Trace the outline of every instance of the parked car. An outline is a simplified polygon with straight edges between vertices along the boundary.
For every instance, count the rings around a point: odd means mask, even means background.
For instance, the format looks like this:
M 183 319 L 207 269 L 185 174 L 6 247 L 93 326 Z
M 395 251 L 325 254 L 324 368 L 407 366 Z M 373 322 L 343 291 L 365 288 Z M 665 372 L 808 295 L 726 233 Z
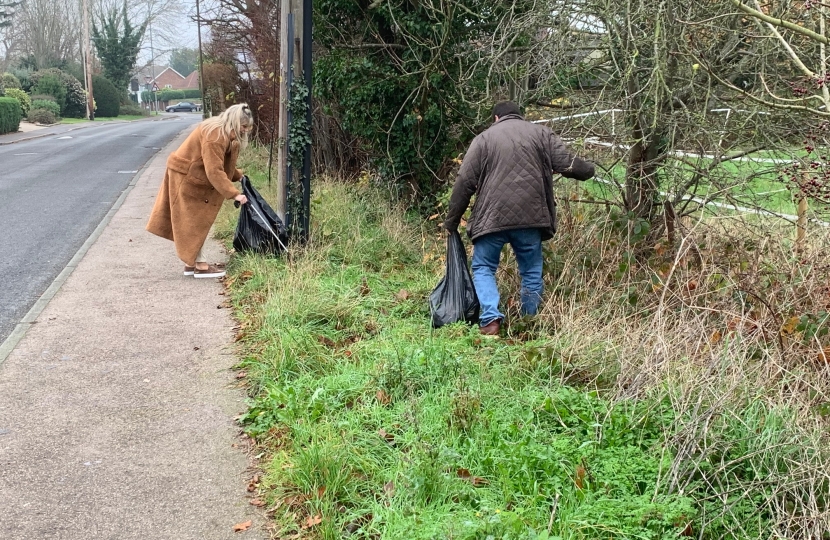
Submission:
M 166 107 L 166 112 L 182 112 L 186 111 L 188 112 L 192 112 L 200 110 L 200 105 L 190 102 L 179 102 L 179 103 L 172 105 Z

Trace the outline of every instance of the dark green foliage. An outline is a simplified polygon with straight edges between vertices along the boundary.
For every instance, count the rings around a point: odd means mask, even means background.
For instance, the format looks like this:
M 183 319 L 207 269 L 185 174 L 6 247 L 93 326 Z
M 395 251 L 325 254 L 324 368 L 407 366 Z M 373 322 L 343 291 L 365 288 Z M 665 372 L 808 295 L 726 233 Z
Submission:
M 40 108 L 30 110 L 27 119 L 28 121 L 33 123 L 48 124 L 53 124 L 57 122 L 57 118 L 53 111 Z
M 60 107 L 60 116 L 71 118 L 84 118 L 86 114 L 86 93 L 81 84 L 74 76 L 55 68 L 51 68 L 34 72 L 29 75 L 29 80 L 34 100 L 38 94 L 45 94 L 52 95 Z M 44 79 L 48 81 L 47 85 L 51 88 L 55 87 L 53 79 L 58 80 L 64 89 L 45 92 L 45 88 L 40 88 L 41 83 Z M 62 94 L 62 97 L 56 94 Z
M 0 97 L 0 134 L 5 133 L 15 132 L 19 129 L 19 125 L 21 117 L 21 112 L 19 103 L 16 99 L 9 97 Z
M 182 75 L 186 77 L 191 73 L 197 69 L 198 59 L 198 50 L 189 48 L 172 49 L 169 63 L 170 67 Z
M 110 80 L 104 77 L 95 75 L 92 82 L 93 94 L 96 106 L 95 116 L 104 117 L 118 117 L 120 110 L 120 99 L 121 93 Z
M 360 138 L 383 176 L 399 185 L 417 185 L 422 192 L 433 193 L 439 180 L 447 176 L 449 159 L 463 151 L 492 106 L 486 95 L 486 67 L 474 68 L 475 56 L 470 53 L 472 43 L 492 36 L 505 10 L 527 11 L 525 2 L 495 3 L 479 0 L 465 0 L 458 6 L 448 4 L 439 11 L 423 4 L 395 1 L 386 2 L 377 8 L 366 3 L 346 0 L 320 0 L 315 6 L 315 41 L 326 50 L 315 64 L 315 94 L 328 104 L 326 112 L 338 117 L 345 131 Z
M 180 100 L 197 99 L 201 98 L 201 93 L 198 89 L 176 90 L 166 89 L 155 93 L 158 100 L 162 102 L 166 102 L 174 100 Z M 142 101 L 147 102 L 153 100 L 153 92 L 149 91 L 144 91 L 142 94 Z
M 46 73 L 37 78 L 37 81 L 34 87 L 34 94 L 46 94 L 54 97 L 59 107 L 59 111 L 63 109 L 65 105 L 66 95 L 66 88 L 58 76 L 52 73 Z
M 127 13 L 127 5 L 125 1 L 120 12 L 114 8 L 110 10 L 106 17 L 101 16 L 100 27 L 93 23 L 92 38 L 102 63 L 104 76 L 112 82 L 118 90 L 120 99 L 121 94 L 125 94 L 129 85 L 132 72 L 144 33 L 147 26 L 147 21 L 137 27 L 132 26 Z
M 56 117 L 60 117 L 60 108 L 58 104 L 53 101 L 38 99 L 32 101 L 30 109 L 31 111 L 38 110 L 45 110 L 50 112 Z

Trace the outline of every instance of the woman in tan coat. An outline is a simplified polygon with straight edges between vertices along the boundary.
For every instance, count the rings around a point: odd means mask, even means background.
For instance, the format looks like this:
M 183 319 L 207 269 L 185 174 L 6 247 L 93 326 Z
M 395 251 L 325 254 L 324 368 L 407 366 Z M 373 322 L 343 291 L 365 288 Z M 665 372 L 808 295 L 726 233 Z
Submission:
M 178 149 L 167 159 L 167 169 L 146 229 L 150 232 L 174 242 L 178 257 L 185 263 L 184 275 L 192 275 L 197 278 L 222 277 L 226 273 L 222 268 L 208 264 L 202 248 L 224 200 L 235 200 L 245 205 L 248 199 L 231 183 L 241 180 L 242 172 L 236 168 L 239 152 L 247 146 L 249 134 L 253 126 L 253 116 L 247 104 L 238 104 L 230 107 L 220 115 L 201 122 Z

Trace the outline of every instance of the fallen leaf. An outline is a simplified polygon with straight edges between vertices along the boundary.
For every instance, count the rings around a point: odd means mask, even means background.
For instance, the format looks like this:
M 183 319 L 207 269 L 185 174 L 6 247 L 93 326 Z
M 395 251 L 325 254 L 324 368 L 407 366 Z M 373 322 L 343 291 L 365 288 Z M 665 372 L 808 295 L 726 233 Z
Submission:
M 368 285 L 366 277 L 364 276 L 361 281 L 361 286 L 360 284 L 359 292 L 361 296 L 365 296 L 369 295 L 371 291 Z
M 322 486 L 317 489 L 317 494 L 318 498 L 322 498 L 324 495 L 326 491 L 326 486 Z
M 247 372 L 243 371 L 239 371 L 241 372 L 237 373 L 236 378 L 239 379 L 245 378 L 247 376 Z
M 200 349 L 200 347 L 196 346 L 192 349 L 195 351 L 201 350 Z
M 325 346 L 330 348 L 334 348 L 336 347 L 336 343 L 331 339 L 325 336 L 320 336 L 318 337 L 318 341 Z
M 581 465 L 576 466 L 575 482 L 576 486 L 580 490 L 584 488 L 584 478 L 586 474 L 586 469 Z
M 781 328 L 781 333 L 786 334 L 794 334 L 800 321 L 799 317 L 791 316 Z
M 350 358 L 352 355 L 353 354 L 351 350 L 347 350 L 342 354 L 348 358 Z
M 393 435 L 388 433 L 385 429 L 381 429 L 378 431 L 378 435 L 382 438 L 388 443 L 390 444 L 394 444 L 395 443 L 395 439 Z
M 234 525 L 233 530 L 235 532 L 241 532 L 245 531 L 252 526 L 252 521 L 250 520 L 245 522 L 244 522 Z
M 405 301 L 410 297 L 409 292 L 404 289 L 401 289 L 396 295 L 396 299 L 400 301 Z
M 391 403 L 391 398 L 385 391 L 381 389 L 376 392 L 376 398 L 378 402 L 382 405 L 387 405 Z
M 322 522 L 322 517 L 319 513 L 318 515 L 308 517 L 300 528 L 304 529 L 308 529 L 317 525 Z
M 384 491 L 386 495 L 390 498 L 394 497 L 395 491 L 395 486 L 394 482 L 390 481 L 384 485 Z
M 265 501 L 257 498 L 256 499 L 252 499 L 249 503 L 254 506 L 258 507 L 262 507 L 266 505 Z
M 469 482 L 475 487 L 480 487 L 489 484 L 489 481 L 483 478 L 472 475 L 468 469 L 464 468 L 458 468 L 457 473 L 458 477 L 465 481 Z
M 429 220 L 434 220 L 438 218 L 439 216 L 439 214 L 434 214 L 427 219 Z

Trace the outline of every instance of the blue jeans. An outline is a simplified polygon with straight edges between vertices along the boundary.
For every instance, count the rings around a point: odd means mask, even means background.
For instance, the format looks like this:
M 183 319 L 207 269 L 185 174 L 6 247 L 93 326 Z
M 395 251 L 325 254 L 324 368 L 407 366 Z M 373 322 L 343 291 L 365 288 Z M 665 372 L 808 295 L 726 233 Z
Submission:
M 539 229 L 516 229 L 484 235 L 475 241 L 472 260 L 472 272 L 475 289 L 480 303 L 480 323 L 482 327 L 497 319 L 503 319 L 504 315 L 497 309 L 500 298 L 495 276 L 503 246 L 509 242 L 515 254 L 522 282 L 521 293 L 522 315 L 536 315 L 543 291 L 542 271 L 543 267 L 542 255 L 541 234 Z

